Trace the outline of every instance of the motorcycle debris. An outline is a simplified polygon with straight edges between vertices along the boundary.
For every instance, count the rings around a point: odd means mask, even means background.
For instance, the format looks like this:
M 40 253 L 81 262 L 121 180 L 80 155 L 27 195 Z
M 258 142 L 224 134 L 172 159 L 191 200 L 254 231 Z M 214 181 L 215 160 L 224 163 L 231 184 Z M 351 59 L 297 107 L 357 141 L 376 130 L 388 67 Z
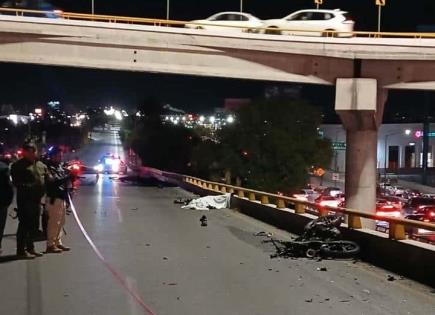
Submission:
M 393 281 L 397 280 L 394 276 L 390 275 L 387 275 L 387 281 Z
M 319 271 L 327 271 L 327 268 L 325 267 L 320 267 L 315 270 Z
M 370 294 L 370 290 L 366 289 L 365 289 L 361 291 L 365 292 L 363 293 Z
M 201 226 L 206 227 L 204 226 L 208 226 L 208 221 L 206 216 L 204 215 L 200 218 Z
M 265 236 L 269 237 L 273 236 L 273 233 L 265 232 L 266 231 L 261 231 L 253 234 L 255 235 L 253 236 Z
M 312 298 L 310 299 L 305 299 L 305 302 L 310 303 L 314 300 Z

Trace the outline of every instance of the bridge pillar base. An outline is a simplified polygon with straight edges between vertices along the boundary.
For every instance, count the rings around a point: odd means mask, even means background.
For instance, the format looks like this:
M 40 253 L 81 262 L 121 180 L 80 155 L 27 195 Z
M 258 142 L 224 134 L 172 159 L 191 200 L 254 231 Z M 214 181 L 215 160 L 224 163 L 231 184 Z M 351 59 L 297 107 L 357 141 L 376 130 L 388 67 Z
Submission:
M 363 211 L 370 213 L 375 213 L 376 205 L 377 157 L 377 150 L 378 128 L 382 120 L 383 110 L 386 97 L 385 91 L 378 88 L 376 79 L 337 79 L 336 90 L 336 101 L 335 108 L 339 115 L 346 130 L 346 164 L 345 183 L 346 207 Z M 362 226 L 368 228 L 375 228 L 375 222 L 371 220 L 367 220 L 363 219 Z

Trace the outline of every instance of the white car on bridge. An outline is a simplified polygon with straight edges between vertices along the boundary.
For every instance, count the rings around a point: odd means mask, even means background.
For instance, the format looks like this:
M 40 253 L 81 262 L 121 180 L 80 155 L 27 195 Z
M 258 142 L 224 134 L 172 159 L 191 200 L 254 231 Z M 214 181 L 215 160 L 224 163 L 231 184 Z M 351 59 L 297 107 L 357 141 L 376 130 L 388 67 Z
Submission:
M 196 20 L 191 21 L 184 26 L 187 28 L 195 29 L 216 30 L 222 30 L 234 32 L 252 32 L 256 33 L 260 32 L 260 28 L 263 27 L 263 22 L 256 17 L 248 13 L 234 12 L 222 12 L 213 15 L 206 19 Z
M 349 17 L 347 12 L 339 9 L 331 10 L 323 10 L 311 9 L 297 11 L 281 19 L 276 19 L 264 20 L 264 27 L 268 28 L 264 32 L 267 34 L 277 34 L 315 36 L 328 36 L 351 37 L 354 29 L 354 21 Z

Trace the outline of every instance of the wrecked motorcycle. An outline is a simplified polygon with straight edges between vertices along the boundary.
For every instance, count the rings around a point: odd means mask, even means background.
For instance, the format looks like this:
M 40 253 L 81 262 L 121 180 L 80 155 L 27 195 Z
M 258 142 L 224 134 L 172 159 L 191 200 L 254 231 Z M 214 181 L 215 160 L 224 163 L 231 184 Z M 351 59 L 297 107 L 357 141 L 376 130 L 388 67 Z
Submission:
M 303 257 L 314 258 L 318 257 L 325 258 L 348 258 L 353 257 L 359 253 L 360 248 L 357 243 L 350 241 L 341 239 L 341 233 L 338 228 L 343 221 L 343 216 L 330 215 L 318 218 L 310 222 L 305 226 L 303 234 L 291 241 L 282 241 L 271 238 L 262 242 L 271 243 L 276 247 L 276 253 L 270 256 L 272 258 L 281 257 L 285 258 L 296 257 Z

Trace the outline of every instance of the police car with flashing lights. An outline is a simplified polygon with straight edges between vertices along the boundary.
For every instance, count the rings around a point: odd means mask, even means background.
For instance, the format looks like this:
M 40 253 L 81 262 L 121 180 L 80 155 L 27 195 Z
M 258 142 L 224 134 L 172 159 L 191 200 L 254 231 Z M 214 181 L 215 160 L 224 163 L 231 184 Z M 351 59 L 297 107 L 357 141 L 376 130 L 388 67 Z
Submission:
M 118 174 L 125 174 L 127 171 L 127 167 L 125 163 L 119 158 L 121 157 L 116 157 L 112 154 L 107 154 L 103 156 L 102 156 L 98 163 L 94 168 L 97 173 Z

